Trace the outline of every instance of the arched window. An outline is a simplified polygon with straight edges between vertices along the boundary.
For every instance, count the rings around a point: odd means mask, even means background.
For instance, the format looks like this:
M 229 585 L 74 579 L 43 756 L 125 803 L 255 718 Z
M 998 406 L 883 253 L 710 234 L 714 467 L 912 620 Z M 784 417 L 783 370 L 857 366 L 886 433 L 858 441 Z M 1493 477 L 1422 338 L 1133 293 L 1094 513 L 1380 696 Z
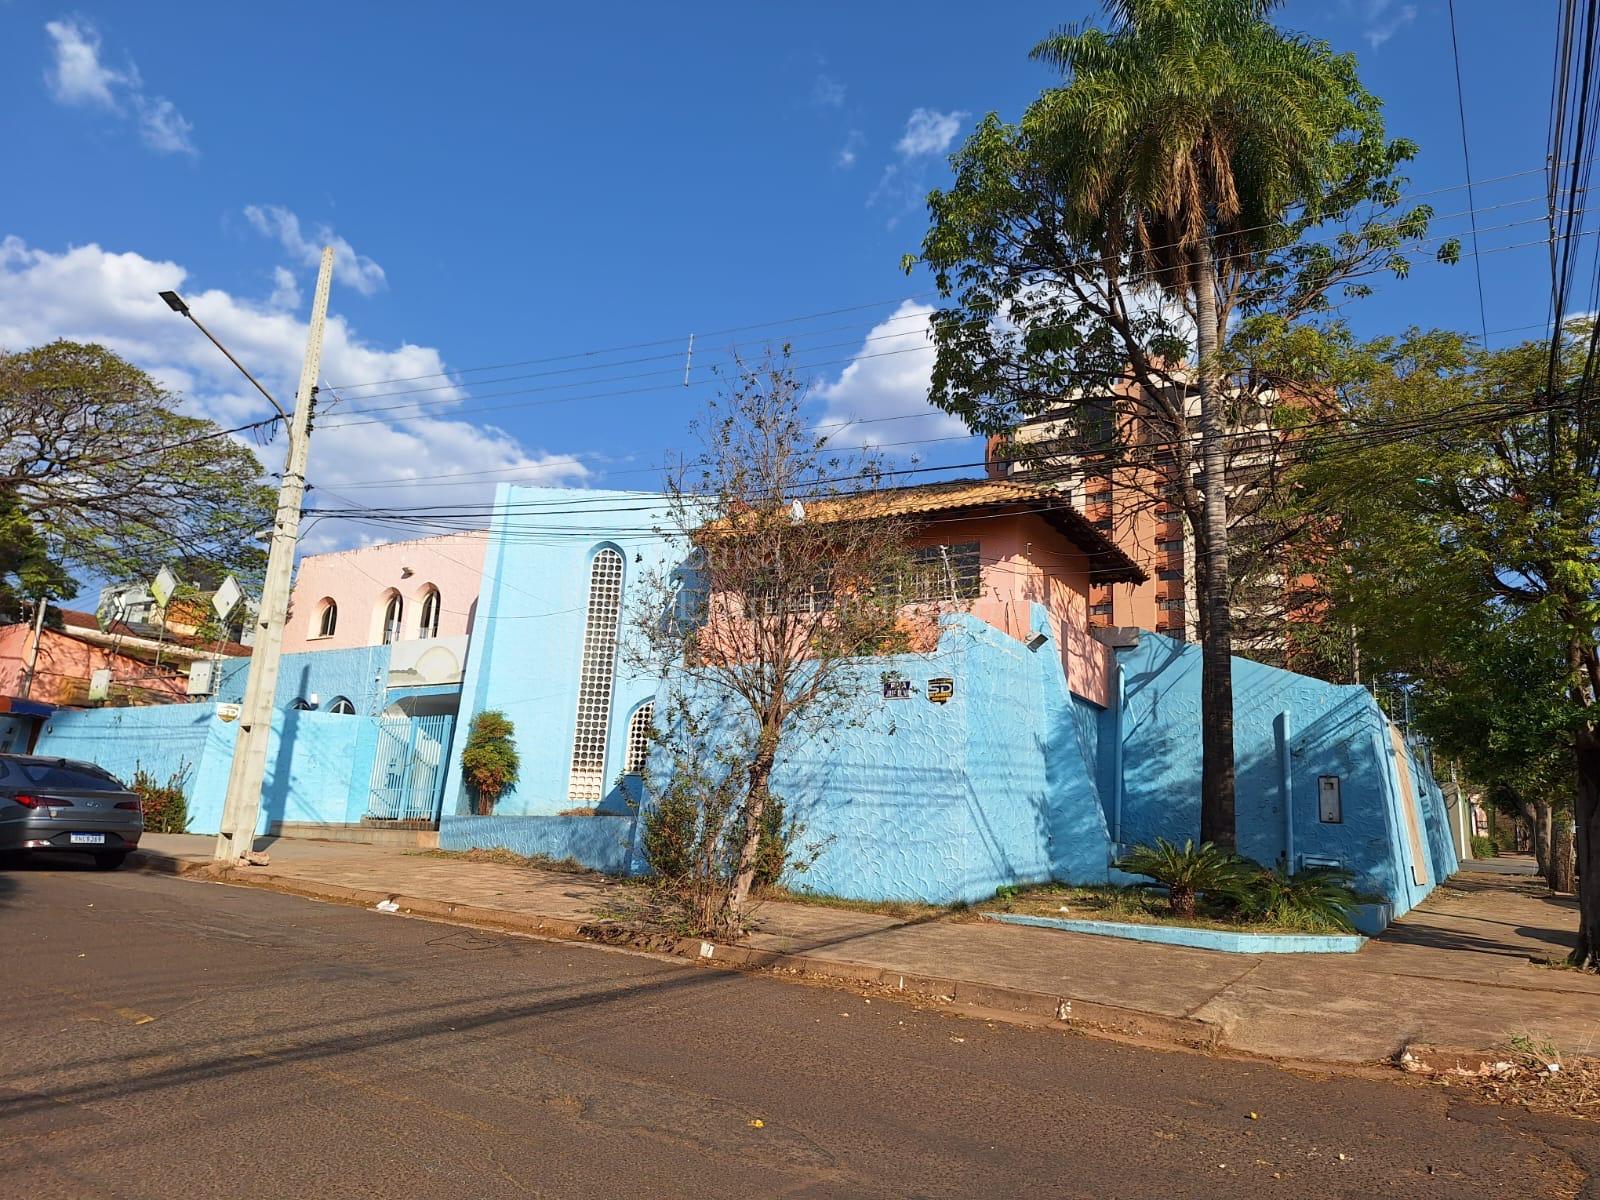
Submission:
M 424 592 L 419 627 L 419 637 L 423 639 L 437 638 L 438 634 L 441 608 L 441 599 L 439 591 L 430 585 Z
M 403 613 L 403 600 L 397 593 L 389 598 L 385 610 L 382 629 L 382 644 L 392 644 L 400 640 L 402 631 Z
M 356 711 L 355 706 L 347 697 L 337 696 L 326 707 L 326 711 L 333 714 L 346 715 L 354 715 Z
M 318 618 L 318 631 L 316 636 L 324 638 L 333 636 L 336 632 L 338 611 L 337 605 L 332 599 L 328 599 L 323 602 Z
M 597 804 L 602 797 L 611 705 L 624 564 L 621 553 L 607 546 L 595 555 L 592 565 L 580 673 L 568 800 L 578 804 Z
M 650 744 L 650 735 L 653 719 L 653 700 L 642 705 L 633 713 L 628 725 L 624 770 L 624 774 L 636 776 L 642 774 L 647 760 Z
M 310 701 L 304 698 L 297 698 L 291 702 L 290 709 L 298 711 L 311 711 L 316 708 Z

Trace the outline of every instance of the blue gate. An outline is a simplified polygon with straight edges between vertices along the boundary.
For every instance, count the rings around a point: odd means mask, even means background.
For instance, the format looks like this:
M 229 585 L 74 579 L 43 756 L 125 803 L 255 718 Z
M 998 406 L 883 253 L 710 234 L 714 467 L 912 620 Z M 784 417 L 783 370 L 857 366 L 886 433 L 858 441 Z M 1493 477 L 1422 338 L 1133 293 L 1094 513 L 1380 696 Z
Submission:
M 417 717 L 387 716 L 379 718 L 378 743 L 370 785 L 367 815 L 368 820 L 433 822 L 444 783 L 454 717 L 450 713 Z

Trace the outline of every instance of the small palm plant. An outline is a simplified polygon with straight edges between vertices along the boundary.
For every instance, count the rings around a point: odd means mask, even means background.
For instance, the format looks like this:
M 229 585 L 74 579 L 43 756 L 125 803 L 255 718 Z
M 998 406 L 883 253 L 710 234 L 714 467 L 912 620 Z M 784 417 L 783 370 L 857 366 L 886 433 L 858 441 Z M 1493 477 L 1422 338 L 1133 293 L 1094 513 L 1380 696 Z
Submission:
M 1138 845 L 1114 865 L 1122 871 L 1148 877 L 1167 887 L 1171 913 L 1178 918 L 1192 918 L 1196 913 L 1196 897 L 1203 893 L 1236 897 L 1249 882 L 1250 868 L 1235 855 L 1210 842 L 1197 846 L 1189 839 L 1180 847 L 1162 838 L 1157 838 L 1154 845 Z
M 475 815 L 488 815 L 500 796 L 516 784 L 521 763 L 515 745 L 512 722 L 499 710 L 484 710 L 472 719 L 462 757 L 463 773 L 476 798 Z
M 1359 900 L 1351 886 L 1353 878 L 1346 870 L 1328 867 L 1306 868 L 1291 875 L 1281 860 L 1274 868 L 1260 868 L 1240 895 L 1241 905 L 1254 917 L 1284 925 L 1316 929 L 1335 929 L 1346 932 L 1355 932 L 1351 914 Z

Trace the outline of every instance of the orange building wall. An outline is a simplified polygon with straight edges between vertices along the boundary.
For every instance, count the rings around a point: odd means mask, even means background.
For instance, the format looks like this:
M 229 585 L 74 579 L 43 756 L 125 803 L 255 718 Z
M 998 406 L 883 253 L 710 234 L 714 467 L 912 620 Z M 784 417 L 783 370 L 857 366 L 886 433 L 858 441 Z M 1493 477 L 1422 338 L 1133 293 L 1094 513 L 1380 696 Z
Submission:
M 55 705 L 82 705 L 88 703 L 89 680 L 96 670 L 111 669 L 113 687 L 134 687 L 154 700 L 186 697 L 187 680 L 180 666 L 162 667 L 83 642 L 47 628 L 42 632 L 36 675 L 28 699 Z M 32 627 L 20 624 L 0 628 L 0 694 L 19 697 L 32 645 Z

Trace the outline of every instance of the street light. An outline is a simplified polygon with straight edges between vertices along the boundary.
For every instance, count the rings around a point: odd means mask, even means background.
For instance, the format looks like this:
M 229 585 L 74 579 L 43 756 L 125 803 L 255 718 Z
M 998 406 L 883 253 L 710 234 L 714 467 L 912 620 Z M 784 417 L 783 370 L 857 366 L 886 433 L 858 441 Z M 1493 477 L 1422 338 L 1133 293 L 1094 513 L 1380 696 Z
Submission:
M 182 297 L 174 291 L 168 290 L 157 293 L 174 313 L 187 317 L 253 385 L 269 402 L 287 424 L 290 420 L 289 415 L 272 395 L 263 386 L 215 336 L 195 317 Z

